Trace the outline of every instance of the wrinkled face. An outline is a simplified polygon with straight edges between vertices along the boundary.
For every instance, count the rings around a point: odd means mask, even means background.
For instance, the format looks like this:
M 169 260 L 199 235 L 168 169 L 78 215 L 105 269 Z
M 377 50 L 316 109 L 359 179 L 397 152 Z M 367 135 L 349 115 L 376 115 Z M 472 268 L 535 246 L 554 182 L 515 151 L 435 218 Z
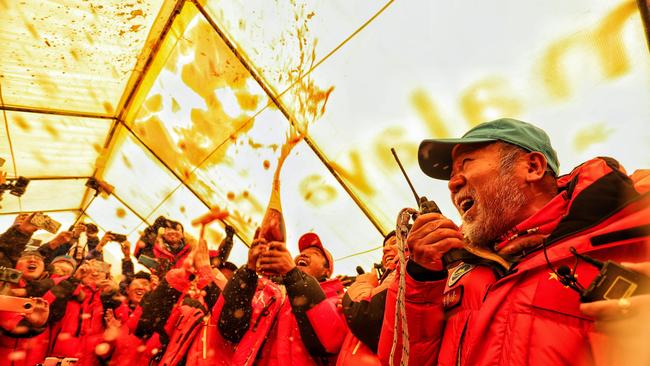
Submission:
M 460 214 L 463 222 L 462 231 L 466 238 L 472 243 L 477 246 L 485 247 L 523 219 L 520 214 L 528 199 L 523 192 L 523 180 L 517 176 L 518 169 L 516 165 L 510 172 L 500 168 L 501 148 L 497 143 L 487 145 L 457 145 L 452 152 L 452 173 L 448 184 L 451 194 L 452 201 Z
M 23 278 L 30 279 L 36 279 L 40 277 L 43 273 L 44 269 L 44 263 L 43 259 L 39 256 L 35 255 L 26 255 L 21 257 L 20 257 L 16 264 L 16 269 L 22 272 Z
M 181 227 L 178 225 L 174 228 L 164 228 L 164 233 L 163 231 L 162 237 L 167 244 L 173 247 L 177 247 L 182 244 L 183 236 L 183 232 Z
M 323 253 L 317 247 L 309 247 L 302 251 L 294 260 L 296 267 L 304 273 L 308 274 L 318 279 L 331 275 L 326 265 L 327 264 L 327 260 Z
M 139 304 L 142 299 L 144 295 L 150 291 L 150 282 L 143 278 L 137 278 L 133 279 L 126 290 L 128 299 L 132 303 Z
M 74 270 L 74 268 L 71 263 L 70 263 L 66 261 L 59 261 L 52 264 L 52 273 L 61 276 L 67 276 L 71 275 Z
M 398 261 L 398 255 L 397 240 L 396 236 L 391 236 L 386 242 L 383 247 L 383 251 L 382 262 L 383 267 L 389 269 L 394 269 Z

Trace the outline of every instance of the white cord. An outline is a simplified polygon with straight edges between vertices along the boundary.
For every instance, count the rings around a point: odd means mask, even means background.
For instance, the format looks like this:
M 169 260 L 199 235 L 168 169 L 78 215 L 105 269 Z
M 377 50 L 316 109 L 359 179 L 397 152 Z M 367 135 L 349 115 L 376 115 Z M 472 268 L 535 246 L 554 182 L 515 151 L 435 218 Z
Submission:
M 407 366 L 409 359 L 409 340 L 408 327 L 406 315 L 405 297 L 406 287 L 406 266 L 405 243 L 408 232 L 408 223 L 413 214 L 418 212 L 410 208 L 404 208 L 399 213 L 397 222 L 396 233 L 399 261 L 399 266 L 398 289 L 394 322 L 395 328 L 389 361 L 389 366 L 394 366 L 394 357 L 397 346 L 398 335 L 397 331 L 399 322 L 401 322 L 402 328 L 402 348 L 400 366 Z

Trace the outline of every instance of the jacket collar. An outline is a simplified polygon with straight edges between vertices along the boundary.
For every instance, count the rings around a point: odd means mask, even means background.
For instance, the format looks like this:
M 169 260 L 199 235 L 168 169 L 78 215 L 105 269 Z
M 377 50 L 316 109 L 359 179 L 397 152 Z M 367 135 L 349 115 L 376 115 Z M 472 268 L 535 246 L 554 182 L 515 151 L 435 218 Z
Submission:
M 524 256 L 527 249 L 531 250 L 545 242 L 550 242 L 585 229 L 602 219 L 617 211 L 633 198 L 638 196 L 624 170 L 613 158 L 595 158 L 578 166 L 570 173 L 558 179 L 558 185 L 559 193 L 541 209 L 536 213 L 516 226 L 498 239 L 493 249 L 498 252 L 512 246 L 523 247 L 521 241 L 533 238 L 530 242 L 525 245 Z

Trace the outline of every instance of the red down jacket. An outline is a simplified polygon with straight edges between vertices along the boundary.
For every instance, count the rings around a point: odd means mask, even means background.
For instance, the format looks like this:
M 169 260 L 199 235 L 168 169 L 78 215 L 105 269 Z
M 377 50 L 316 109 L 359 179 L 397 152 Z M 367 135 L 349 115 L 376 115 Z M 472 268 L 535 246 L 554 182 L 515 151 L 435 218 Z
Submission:
M 17 366 L 31 366 L 43 362 L 51 346 L 52 328 L 51 322 L 55 319 L 51 305 L 56 302 L 59 307 L 65 304 L 65 299 L 59 299 L 55 294 L 63 295 L 66 290 L 72 291 L 76 283 L 70 282 L 60 283 L 68 277 L 59 277 L 52 280 L 50 286 L 59 285 L 54 289 L 51 288 L 41 296 L 50 306 L 50 317 L 48 323 L 43 327 L 39 329 L 34 329 L 24 320 L 25 316 L 16 312 L 12 312 L 0 311 L 0 365 Z M 21 327 L 26 327 L 28 332 L 19 336 L 11 333 Z M 26 281 L 21 281 L 20 287 L 25 287 Z
M 448 278 L 441 280 L 422 280 L 423 268 L 411 263 L 407 265 L 406 304 L 409 339 L 409 365 L 594 365 L 598 357 L 596 342 L 604 336 L 595 330 L 593 320 L 579 312 L 579 294 L 557 282 L 547 265 L 543 249 L 526 254 L 503 278 L 497 278 L 490 268 L 463 264 L 450 271 Z M 635 190 L 633 184 L 613 159 L 599 158 L 585 163 L 559 179 L 560 193 L 537 213 L 515 227 L 511 233 L 520 233 L 518 237 L 510 240 L 526 240 L 528 228 L 548 236 L 545 240 L 549 259 L 555 268 L 563 264 L 573 266 L 574 258 L 568 250 L 574 246 L 578 252 L 603 260 L 634 262 L 648 261 L 650 237 L 650 197 Z M 388 364 L 395 325 L 394 316 L 398 280 L 389 291 L 378 354 L 383 364 Z M 582 261 L 577 266 L 578 280 L 586 287 L 596 275 L 598 269 Z M 402 346 L 400 341 L 393 359 L 399 365 Z M 505 240 L 496 246 L 502 246 L 509 241 Z
M 96 346 L 102 341 L 104 329 L 103 318 L 103 306 L 100 297 L 100 290 L 94 287 L 79 285 L 74 293 L 74 297 L 67 302 L 65 313 L 61 321 L 53 326 L 53 346 L 50 355 L 63 358 L 67 357 L 78 358 L 78 366 L 84 366 L 99 365 L 99 360 L 94 351 Z
M 345 321 L 335 305 L 339 295 L 344 291 L 339 279 L 326 281 L 319 284 L 315 279 L 295 268 L 283 277 L 286 289 L 264 277 L 258 279 L 255 272 L 242 268 L 237 271 L 224 290 L 223 295 L 225 302 L 219 321 L 219 330 L 224 337 L 238 344 L 231 365 L 295 365 L 299 366 L 322 365 L 334 365 L 346 332 Z M 252 304 L 243 307 L 238 304 Z

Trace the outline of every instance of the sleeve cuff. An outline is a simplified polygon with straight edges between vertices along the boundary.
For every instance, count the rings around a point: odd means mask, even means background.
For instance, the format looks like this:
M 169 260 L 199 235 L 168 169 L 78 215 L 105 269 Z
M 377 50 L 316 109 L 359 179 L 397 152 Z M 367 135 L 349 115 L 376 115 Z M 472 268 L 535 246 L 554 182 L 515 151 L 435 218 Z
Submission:
M 448 274 L 447 270 L 439 271 L 433 271 L 426 268 L 418 264 L 413 261 L 408 261 L 406 267 L 406 271 L 411 278 L 419 282 L 437 281 L 446 279 Z

